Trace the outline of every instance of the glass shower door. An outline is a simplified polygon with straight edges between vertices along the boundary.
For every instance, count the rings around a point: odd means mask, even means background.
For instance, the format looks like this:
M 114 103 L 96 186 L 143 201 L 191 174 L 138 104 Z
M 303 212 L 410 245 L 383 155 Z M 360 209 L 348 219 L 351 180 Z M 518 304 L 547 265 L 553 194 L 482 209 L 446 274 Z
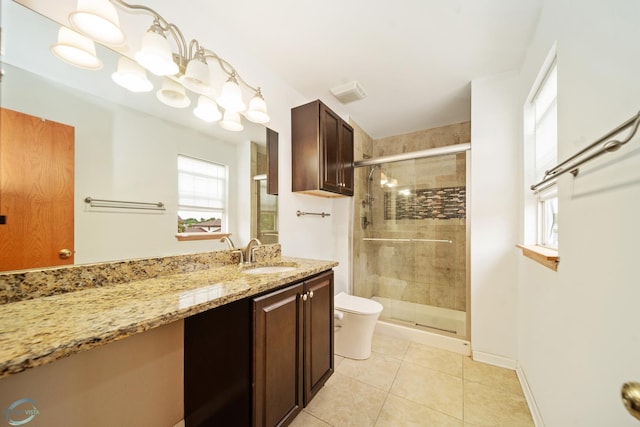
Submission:
M 467 336 L 466 316 L 468 296 L 466 261 L 466 155 L 462 153 L 444 156 L 402 161 L 358 169 L 359 179 L 363 192 L 356 193 L 363 200 L 356 214 L 360 225 L 354 233 L 355 270 L 354 275 L 354 294 L 380 301 L 384 308 L 380 319 L 459 336 Z

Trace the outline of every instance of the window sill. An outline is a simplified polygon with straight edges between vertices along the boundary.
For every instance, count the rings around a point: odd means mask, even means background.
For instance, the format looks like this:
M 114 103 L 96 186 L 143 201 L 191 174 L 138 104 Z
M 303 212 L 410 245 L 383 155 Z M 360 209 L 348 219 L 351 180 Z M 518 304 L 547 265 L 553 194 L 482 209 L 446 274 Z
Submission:
M 208 240 L 213 240 L 220 239 L 227 236 L 232 235 L 229 233 L 177 233 L 175 236 L 178 241 L 185 241 Z
M 521 245 L 519 244 L 515 247 L 521 248 L 523 255 L 543 265 L 548 268 L 552 269 L 553 271 L 557 271 L 559 260 L 558 251 L 553 249 L 535 245 Z

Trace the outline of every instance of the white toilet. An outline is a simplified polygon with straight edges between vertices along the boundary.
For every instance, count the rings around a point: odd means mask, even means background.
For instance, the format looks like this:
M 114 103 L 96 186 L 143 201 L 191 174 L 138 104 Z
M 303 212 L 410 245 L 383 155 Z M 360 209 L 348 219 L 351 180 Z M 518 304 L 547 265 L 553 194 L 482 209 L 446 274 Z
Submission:
M 376 301 L 340 292 L 334 298 L 335 320 L 334 324 L 335 332 L 334 350 L 337 355 L 353 359 L 366 359 L 370 357 L 373 332 L 378 318 L 383 309 L 382 305 Z

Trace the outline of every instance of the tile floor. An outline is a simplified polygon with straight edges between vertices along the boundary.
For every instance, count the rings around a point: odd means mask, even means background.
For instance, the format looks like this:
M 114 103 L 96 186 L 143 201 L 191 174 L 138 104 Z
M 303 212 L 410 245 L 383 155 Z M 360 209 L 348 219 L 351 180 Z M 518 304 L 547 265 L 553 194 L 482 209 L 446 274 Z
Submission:
M 467 357 L 451 352 L 404 340 L 376 334 L 373 341 L 371 357 L 363 362 L 336 356 L 334 373 L 314 399 L 292 423 L 293 427 L 353 427 L 454 426 L 499 426 L 510 427 L 534 425 L 517 377 L 514 371 L 476 362 Z

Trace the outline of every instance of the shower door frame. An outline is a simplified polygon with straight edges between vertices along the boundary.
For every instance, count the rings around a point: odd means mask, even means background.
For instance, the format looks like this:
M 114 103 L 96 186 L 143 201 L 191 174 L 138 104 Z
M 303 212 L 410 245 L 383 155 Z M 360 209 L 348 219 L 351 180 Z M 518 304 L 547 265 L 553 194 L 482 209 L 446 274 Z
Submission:
M 471 152 L 471 143 L 463 143 L 430 149 L 404 153 L 393 155 L 361 160 L 354 163 L 354 168 L 379 165 L 409 160 L 416 160 L 424 158 L 459 154 L 465 152 L 465 184 L 466 188 L 465 201 L 465 256 L 465 278 L 466 282 L 465 289 L 466 294 L 465 327 L 465 336 L 461 336 L 457 334 L 425 326 L 414 329 L 419 330 L 423 329 L 436 334 L 471 342 L 471 305 L 470 244 L 470 240 L 471 229 L 470 225 L 471 187 Z M 351 268 L 351 276 L 350 291 L 354 295 L 355 268 Z M 352 223 L 353 227 L 360 226 L 360 221 L 354 218 Z M 354 247 L 353 242 L 350 244 L 351 250 L 351 259 L 354 260 Z

